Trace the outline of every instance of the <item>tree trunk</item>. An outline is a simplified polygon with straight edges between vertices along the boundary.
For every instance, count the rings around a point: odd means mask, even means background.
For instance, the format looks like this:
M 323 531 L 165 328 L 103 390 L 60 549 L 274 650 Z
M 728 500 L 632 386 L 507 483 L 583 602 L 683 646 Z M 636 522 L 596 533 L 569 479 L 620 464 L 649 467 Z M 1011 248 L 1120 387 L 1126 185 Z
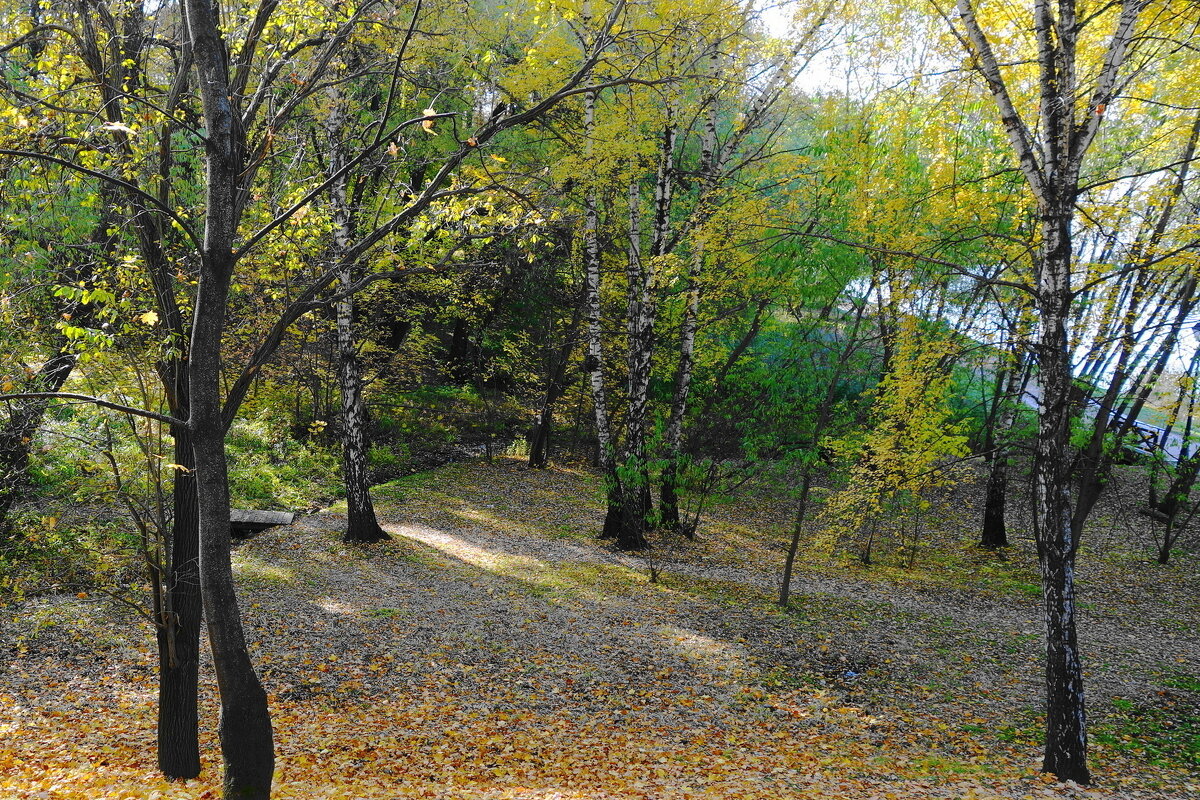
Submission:
M 205 0 L 185 0 L 186 20 L 201 91 L 205 139 L 206 171 L 205 226 L 187 371 L 191 406 L 188 423 L 193 437 L 199 518 L 199 578 L 221 705 L 218 731 L 224 765 L 224 795 L 227 800 L 269 800 L 274 766 L 273 737 L 265 692 L 253 668 L 244 635 L 231 566 L 230 508 L 224 423 L 221 404 L 221 370 L 222 338 L 234 265 L 233 249 L 243 192 L 238 182 L 245 168 L 244 137 L 230 88 L 227 55 L 213 6 Z
M 1009 545 L 1006 521 L 1006 507 L 1009 461 L 1007 437 L 1014 420 L 1019 399 L 1016 395 L 1020 392 L 1027 370 L 1021 362 L 1008 368 L 996 381 L 997 390 L 993 399 L 994 404 L 986 435 L 984 450 L 988 453 L 989 471 L 980 542 L 981 548 L 998 549 Z M 1017 333 L 1013 330 L 1013 342 Z
M 1007 534 L 1005 511 L 1007 492 L 1008 457 L 1003 451 L 992 454 L 986 492 L 980 546 L 989 549 L 1003 548 L 1009 545 Z
M 8 515 L 12 507 L 21 497 L 28 468 L 31 444 L 44 416 L 49 401 L 41 398 L 23 400 L 14 409 L 5 425 L 0 428 L 0 544 L 4 543 L 10 536 Z M 42 364 L 32 382 L 31 391 L 57 392 L 61 389 L 76 364 L 76 355 L 61 349 Z
M 647 546 L 645 536 L 652 507 L 647 463 L 646 432 L 649 384 L 653 353 L 654 311 L 650 288 L 653 280 L 652 264 L 644 262 L 641 244 L 640 188 L 636 180 L 631 180 L 628 188 L 629 218 L 629 245 L 627 267 L 628 290 L 627 343 L 627 385 L 626 436 L 623 460 L 622 497 L 622 511 L 617 539 L 618 548 L 624 550 L 640 550 Z
M 274 767 L 273 740 L 266 695 L 252 666 L 242 626 L 231 566 L 230 508 L 223 422 L 220 401 L 220 349 L 232 261 L 227 239 L 216 242 L 207 236 L 189 355 L 189 381 L 192 404 L 190 419 L 198 487 L 200 584 L 221 705 L 218 731 L 224 764 L 224 795 L 227 800 L 268 800 Z M 210 156 L 210 173 L 221 159 Z M 215 216 L 210 203 L 209 226 Z M 218 180 L 210 177 L 210 188 Z
M 689 538 L 694 538 L 695 532 L 694 526 L 683 527 L 680 519 L 677 490 L 678 470 L 682 444 L 682 431 L 693 374 L 695 338 L 697 329 L 700 292 L 698 282 L 704 251 L 699 249 L 694 256 L 688 278 L 687 302 L 681 327 L 680 340 L 680 356 L 664 442 L 664 461 L 660 481 L 660 497 L 659 524 L 667 530 L 682 533 Z
M 1037 481 L 1038 539 L 1045 609 L 1047 662 L 1046 669 L 1047 714 L 1044 771 L 1083 784 L 1090 782 L 1087 758 L 1086 714 L 1081 660 L 1076 637 L 1074 576 L 1077 541 L 1072 518 L 1070 438 L 1071 361 L 1066 327 L 1071 296 L 1070 280 L 1072 200 L 1043 203 L 1043 248 L 1038 300 L 1041 329 L 1037 349 L 1042 396 L 1039 411 L 1039 437 L 1034 465 Z
M 343 542 L 372 543 L 392 538 L 379 526 L 369 491 L 369 472 L 367 464 L 366 409 L 363 399 L 361 369 L 352 327 L 353 299 L 349 295 L 337 303 L 338 374 L 341 391 L 344 482 L 347 499 L 347 527 L 343 535 Z M 352 282 L 352 274 L 346 268 L 339 277 L 341 287 L 346 289 Z
M 355 228 L 354 210 L 348 196 L 348 179 L 343 173 L 330 187 L 332 226 L 332 258 L 339 266 L 338 287 L 345 294 L 335 303 L 338 376 L 340 388 L 344 482 L 347 500 L 347 526 L 342 539 L 348 543 L 374 543 L 392 538 L 379 526 L 369 491 L 370 483 L 368 466 L 367 415 L 363 395 L 362 369 L 353 324 L 354 300 L 350 292 L 355 280 L 355 263 L 346 261 Z M 331 105 L 327 127 L 329 150 L 328 174 L 336 177 L 346 163 L 344 136 L 346 102 L 338 82 L 329 91 Z
M 553 409 L 551 404 L 545 400 L 539 410 L 533 426 L 527 438 L 528 454 L 528 466 L 533 469 L 545 469 L 549 463 L 549 446 L 550 436 L 553 420 Z
M 201 770 L 198 739 L 198 684 L 199 638 L 202 615 L 202 604 L 199 580 L 199 527 L 194 458 L 190 433 L 185 426 L 173 426 L 174 460 L 183 469 L 175 469 L 173 481 L 173 516 L 166 567 L 168 578 L 165 594 L 165 605 L 156 632 L 159 656 L 158 767 L 169 780 L 197 778 Z M 187 404 L 180 409 L 172 408 L 172 414 L 186 418 Z
M 793 528 L 780 585 L 780 591 L 778 604 L 782 607 L 788 607 L 790 599 L 790 592 L 795 560 L 799 549 L 811 486 L 811 470 L 806 469 L 802 476 L 802 483 L 800 496 L 797 503 L 797 509 L 794 521 Z
M 580 306 L 576 304 L 565 340 L 557 351 L 551 368 L 548 382 L 533 426 L 527 438 L 529 453 L 528 464 L 530 468 L 541 469 L 548 466 L 550 449 L 550 436 L 553 425 L 553 407 L 565 392 L 567 387 L 567 368 L 577 340 L 577 331 L 580 315 Z
M 1035 126 L 1027 124 L 1013 99 L 1002 68 L 970 0 L 957 0 L 956 34 L 969 52 L 974 66 L 987 83 L 1016 158 L 1038 208 L 1041 236 L 1035 264 L 1035 296 L 1041 329 L 1035 350 L 1043 392 L 1039 409 L 1039 438 L 1035 460 L 1037 506 L 1036 521 L 1047 630 L 1047 732 L 1043 769 L 1064 780 L 1088 783 L 1086 719 L 1081 666 L 1075 633 L 1074 562 L 1080 532 L 1090 507 L 1087 497 L 1072 509 L 1072 460 L 1069 453 L 1071 354 L 1067 332 L 1074 295 L 1071 286 L 1071 227 L 1084 159 L 1104 120 L 1107 107 L 1119 90 L 1130 47 L 1137 47 L 1136 24 L 1146 5 L 1138 0 L 1122 0 L 1098 70 L 1078 64 L 1077 41 L 1082 24 L 1076 14 L 1076 0 L 1033 0 L 1033 26 L 1040 97 Z M 1084 478 L 1084 490 L 1092 492 L 1097 482 Z M 1088 467 L 1100 475 L 1106 467 L 1101 464 Z M 1082 76 L 1087 74 L 1090 85 L 1082 85 Z
M 604 375 L 602 311 L 600 296 L 601 282 L 597 200 L 595 190 L 589 186 L 584 202 L 583 254 L 585 281 L 585 307 L 587 323 L 587 352 L 584 368 L 588 376 L 597 436 L 597 456 L 605 483 L 606 510 L 600 538 L 616 538 L 621 527 L 623 494 L 620 477 L 616 470 L 615 445 L 612 439 Z M 587 150 L 591 154 L 596 97 L 594 92 L 587 92 L 584 97 Z

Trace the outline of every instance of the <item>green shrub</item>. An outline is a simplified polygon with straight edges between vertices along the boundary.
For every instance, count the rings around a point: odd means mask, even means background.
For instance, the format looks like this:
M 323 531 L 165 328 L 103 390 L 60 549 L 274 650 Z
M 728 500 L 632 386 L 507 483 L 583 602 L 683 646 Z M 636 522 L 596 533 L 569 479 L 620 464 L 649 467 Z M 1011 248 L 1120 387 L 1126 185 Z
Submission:
M 237 420 L 231 428 L 227 441 L 231 500 L 233 506 L 267 509 L 299 509 L 325 506 L 342 493 L 340 456 L 338 450 L 323 443 L 320 437 L 314 436 L 303 442 L 294 441 L 285 422 L 263 412 L 255 418 Z

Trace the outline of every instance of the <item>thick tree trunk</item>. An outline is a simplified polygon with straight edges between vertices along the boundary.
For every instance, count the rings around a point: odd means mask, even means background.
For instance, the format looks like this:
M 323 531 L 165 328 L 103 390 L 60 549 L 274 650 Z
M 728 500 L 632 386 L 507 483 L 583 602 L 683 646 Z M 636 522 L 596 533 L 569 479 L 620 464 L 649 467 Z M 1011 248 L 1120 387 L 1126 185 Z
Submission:
M 224 795 L 227 800 L 269 800 L 274 766 L 273 738 L 266 694 L 251 664 L 242 624 L 231 567 L 230 510 L 224 423 L 221 402 L 221 370 L 222 338 L 234 265 L 233 248 L 244 190 L 238 182 L 245 166 L 243 134 L 230 87 L 227 55 L 213 7 L 207 0 L 185 0 L 186 20 L 201 91 L 206 141 L 205 229 L 187 370 L 199 517 L 199 571 L 204 610 L 221 704 L 218 732 L 224 765 Z
M 1071 361 L 1066 327 L 1071 296 L 1070 281 L 1071 251 L 1070 244 L 1071 200 L 1043 203 L 1043 253 L 1038 288 L 1040 330 L 1037 352 L 1042 396 L 1039 411 L 1039 438 L 1036 453 L 1038 539 L 1045 609 L 1047 662 L 1046 671 L 1047 712 L 1044 769 L 1063 780 L 1090 783 L 1087 756 L 1086 713 L 1081 659 L 1077 643 L 1075 613 L 1075 557 L 1078 543 L 1072 517 L 1070 438 Z
M 1079 534 L 1091 506 L 1086 496 L 1073 510 L 1071 498 L 1072 462 L 1069 451 L 1071 352 L 1067 330 L 1074 295 L 1071 286 L 1071 225 L 1084 159 L 1105 118 L 1105 111 L 1119 90 L 1130 49 L 1138 45 L 1137 21 L 1148 5 L 1140 0 L 1122 0 L 1098 70 L 1078 64 L 1077 43 L 1082 23 L 1077 16 L 1076 0 L 1033 0 L 1033 30 L 1037 53 L 1037 79 L 1040 101 L 1034 126 L 1024 120 L 1006 82 L 1005 71 L 979 21 L 972 0 L 958 0 L 955 33 L 969 52 L 974 66 L 987 83 L 1016 158 L 1038 208 L 1042 239 L 1037 252 L 1035 296 L 1041 329 L 1035 349 L 1043 395 L 1039 410 L 1039 438 L 1035 461 L 1039 555 L 1041 559 L 1047 634 L 1047 732 L 1043 769 L 1061 779 L 1088 783 L 1086 719 L 1081 666 L 1075 633 L 1074 564 Z M 1096 482 L 1085 477 L 1080 483 L 1091 493 Z M 1107 466 L 1099 462 L 1089 468 L 1102 475 Z
M 274 767 L 273 739 L 266 695 L 251 664 L 234 585 L 231 562 L 230 508 L 224 426 L 220 401 L 220 348 L 232 261 L 227 244 L 206 240 L 188 367 L 191 402 L 190 424 L 198 485 L 200 584 L 221 705 L 218 732 L 224 764 L 224 797 L 229 800 L 268 800 Z

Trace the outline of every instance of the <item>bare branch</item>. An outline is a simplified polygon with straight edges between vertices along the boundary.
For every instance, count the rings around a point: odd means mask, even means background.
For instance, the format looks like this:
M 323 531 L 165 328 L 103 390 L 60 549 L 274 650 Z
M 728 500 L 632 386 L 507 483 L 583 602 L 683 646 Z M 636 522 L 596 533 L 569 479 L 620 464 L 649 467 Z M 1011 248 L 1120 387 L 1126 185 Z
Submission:
M 170 425 L 186 426 L 186 422 L 170 416 L 147 410 L 112 402 L 93 396 L 75 393 L 53 392 L 23 392 L 8 394 L 0 394 L 0 402 L 28 399 L 41 399 L 60 400 L 87 403 L 101 407 L 158 421 Z

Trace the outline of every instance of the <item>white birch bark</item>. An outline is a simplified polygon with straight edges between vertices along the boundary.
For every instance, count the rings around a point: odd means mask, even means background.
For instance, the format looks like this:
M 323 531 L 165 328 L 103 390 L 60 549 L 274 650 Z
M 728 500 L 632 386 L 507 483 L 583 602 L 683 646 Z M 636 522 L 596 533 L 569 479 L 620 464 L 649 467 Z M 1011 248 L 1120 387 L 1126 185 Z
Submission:
M 1035 458 L 1037 535 L 1041 562 L 1047 644 L 1046 680 L 1047 726 L 1043 770 L 1066 780 L 1088 783 L 1086 715 L 1081 663 L 1075 624 L 1075 556 L 1078 544 L 1073 517 L 1071 459 L 1069 454 L 1071 369 L 1069 330 L 1072 300 L 1072 222 L 1082 163 L 1108 105 L 1119 85 L 1119 75 L 1143 0 L 1124 0 L 1087 108 L 1076 110 L 1077 85 L 1075 0 L 1034 0 L 1032 9 L 1040 88 L 1039 126 L 1032 130 L 1017 111 L 1002 70 L 970 0 L 957 0 L 958 24 L 952 28 L 972 56 L 992 95 L 1001 121 L 1037 205 L 1041 238 L 1035 266 L 1035 298 L 1040 321 L 1033 350 L 1040 370 L 1039 437 Z

